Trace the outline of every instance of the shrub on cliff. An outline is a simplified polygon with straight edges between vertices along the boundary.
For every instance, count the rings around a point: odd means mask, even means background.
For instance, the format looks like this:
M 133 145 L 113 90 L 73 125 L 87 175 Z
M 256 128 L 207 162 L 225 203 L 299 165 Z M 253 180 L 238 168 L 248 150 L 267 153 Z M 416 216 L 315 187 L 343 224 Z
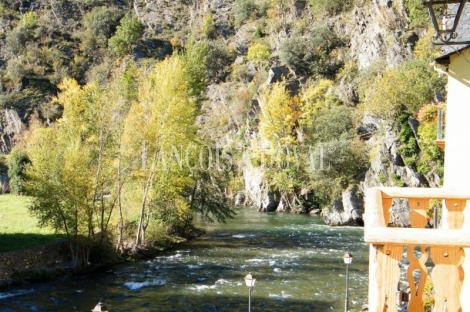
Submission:
M 363 75 L 359 87 L 359 92 L 361 96 L 363 111 L 372 112 L 385 119 L 392 120 L 402 112 L 405 111 L 412 115 L 416 114 L 423 103 L 429 103 L 434 97 L 434 91 L 437 89 L 443 89 L 444 80 L 439 78 L 438 73 L 433 70 L 428 63 L 428 59 L 409 60 L 396 67 L 384 70 L 370 70 L 368 74 Z
M 127 14 L 121 19 L 120 24 L 117 28 L 115 35 L 108 40 L 108 44 L 109 50 L 112 55 L 118 56 L 122 56 L 130 51 L 131 46 L 141 37 L 142 33 L 142 26 L 137 17 L 129 14 Z

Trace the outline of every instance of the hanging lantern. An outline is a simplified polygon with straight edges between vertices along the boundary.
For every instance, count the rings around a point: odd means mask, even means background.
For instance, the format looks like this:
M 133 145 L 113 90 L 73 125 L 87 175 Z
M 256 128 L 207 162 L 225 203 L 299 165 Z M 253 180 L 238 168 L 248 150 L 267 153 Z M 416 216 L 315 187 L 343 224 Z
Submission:
M 458 37 L 457 28 L 459 21 L 466 3 L 466 2 L 470 2 L 470 0 L 423 0 L 421 3 L 427 7 L 435 32 L 434 38 L 441 41 L 434 44 L 470 44 L 470 41 L 461 42 L 451 41 Z

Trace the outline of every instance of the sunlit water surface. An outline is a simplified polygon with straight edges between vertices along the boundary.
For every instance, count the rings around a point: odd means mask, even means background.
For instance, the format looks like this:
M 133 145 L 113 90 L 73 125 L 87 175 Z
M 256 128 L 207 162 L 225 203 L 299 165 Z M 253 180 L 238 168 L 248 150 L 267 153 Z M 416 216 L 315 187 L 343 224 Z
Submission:
M 207 235 L 163 253 L 151 260 L 120 265 L 107 272 L 69 279 L 59 279 L 45 283 L 11 288 L 0 291 L 0 311 L 90 311 L 100 299 L 104 302 L 110 311 L 248 311 L 248 290 L 244 282 L 244 276 L 250 271 L 256 278 L 256 285 L 252 292 L 252 311 L 344 311 L 345 287 L 345 267 L 342 257 L 346 251 L 350 251 L 354 257 L 349 269 L 349 304 L 352 311 L 360 311 L 367 298 L 368 264 L 368 249 L 363 240 L 363 229 L 352 227 L 327 227 L 320 217 L 293 214 L 261 213 L 248 208 L 239 210 L 236 218 L 224 224 L 212 224 L 200 221 L 197 226 L 206 229 Z

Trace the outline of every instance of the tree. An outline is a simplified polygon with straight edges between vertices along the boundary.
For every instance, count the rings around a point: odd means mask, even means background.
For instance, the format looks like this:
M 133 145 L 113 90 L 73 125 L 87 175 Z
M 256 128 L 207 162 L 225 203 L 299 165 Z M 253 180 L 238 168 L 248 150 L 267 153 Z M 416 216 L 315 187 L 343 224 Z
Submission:
M 134 190 L 140 197 L 138 221 L 135 245 L 145 244 L 145 238 L 146 230 L 153 216 L 163 220 L 169 230 L 175 222 L 186 222 L 190 205 L 181 196 L 183 190 L 192 184 L 192 179 L 189 174 L 189 167 L 180 165 L 177 157 L 171 157 L 175 147 L 177 151 L 181 149 L 185 151 L 189 146 L 197 144 L 195 123 L 196 111 L 196 102 L 190 98 L 192 90 L 186 77 L 181 56 L 174 55 L 157 64 L 148 76 L 144 77 L 139 81 L 137 100 L 133 104 L 125 121 L 124 140 L 125 148 L 128 158 L 134 159 L 133 165 Z M 141 153 L 144 145 L 144 154 Z
M 137 100 L 137 80 L 139 72 L 134 62 L 129 61 L 123 69 L 117 71 L 116 75 L 112 81 L 108 90 L 111 102 L 116 103 L 112 111 L 115 118 L 114 122 L 115 130 L 115 136 L 116 144 L 115 148 L 117 160 L 115 164 L 116 176 L 116 203 L 119 215 L 118 220 L 118 236 L 116 244 L 116 251 L 123 250 L 124 228 L 125 226 L 123 204 L 123 188 L 130 175 L 127 169 L 129 164 L 123 163 L 122 157 L 123 153 L 122 142 L 124 130 L 124 123 L 125 117 L 128 113 L 131 106 L 132 101 Z
M 120 20 L 123 17 L 124 13 L 123 11 L 116 8 L 94 8 L 92 11 L 87 13 L 84 17 L 84 23 L 86 28 L 91 32 L 93 36 L 98 37 L 103 37 L 107 39 L 115 32 Z
M 104 101 L 104 90 L 96 83 L 90 83 L 81 88 L 75 80 L 65 79 L 59 86 L 61 93 L 53 100 L 64 108 L 63 117 L 53 127 L 37 129 L 28 140 L 28 152 L 31 162 L 26 171 L 28 193 L 35 198 L 29 208 L 32 213 L 38 217 L 40 225 L 47 226 L 66 233 L 74 264 L 78 265 L 88 263 L 94 234 L 99 233 L 99 243 L 103 242 L 115 204 L 114 185 L 113 156 L 112 115 L 108 114 L 110 102 Z
M 25 152 L 17 149 L 13 149 L 8 156 L 8 173 L 10 180 L 9 185 L 10 183 L 10 189 L 12 193 L 17 194 L 22 194 L 24 190 L 25 175 L 24 172 L 25 166 L 30 162 Z
M 416 115 L 419 109 L 423 103 L 429 103 L 434 97 L 435 89 L 442 90 L 444 81 L 443 79 L 439 79 L 438 75 L 428 64 L 428 58 L 423 58 L 416 60 L 408 60 L 396 67 L 388 69 L 381 73 L 375 73 L 373 72 L 369 75 L 365 75 L 359 85 L 359 91 L 362 101 L 362 109 L 367 112 L 371 112 L 388 120 L 392 120 L 405 110 L 412 115 Z
M 142 26 L 137 17 L 129 14 L 127 14 L 121 19 L 120 24 L 117 28 L 115 35 L 108 40 L 108 46 L 111 54 L 117 56 L 122 56 L 130 51 L 131 46 L 141 37 L 142 33 Z
M 38 23 L 38 18 L 37 13 L 32 11 L 27 11 L 22 17 L 21 22 L 22 26 L 28 29 L 36 27 Z
M 301 113 L 299 99 L 296 97 L 291 97 L 289 92 L 285 87 L 283 83 L 275 83 L 269 88 L 264 89 L 261 94 L 261 108 L 260 125 L 259 125 L 261 137 L 271 142 L 273 146 L 294 144 L 296 141 L 296 137 L 295 130 L 298 124 L 298 119 Z
M 326 143 L 322 143 L 313 149 L 312 159 L 316 161 L 315 166 L 308 166 L 307 168 L 310 179 L 307 186 L 315 191 L 316 200 L 323 206 L 329 205 L 334 198 L 341 195 L 342 191 L 355 184 L 359 181 L 361 174 L 366 171 L 368 161 L 365 143 L 358 140 L 344 139 L 340 139 Z M 322 166 L 320 165 L 321 160 Z
M 267 164 L 265 168 L 264 177 L 273 189 L 280 194 L 287 204 L 293 208 L 296 197 L 296 193 L 300 188 L 302 184 L 302 173 L 299 169 L 296 162 L 295 150 L 298 146 L 297 133 L 299 125 L 299 117 L 301 116 L 300 101 L 297 96 L 291 97 L 290 93 L 285 87 L 284 83 L 276 83 L 261 92 L 260 101 L 261 112 L 259 125 L 261 141 L 259 148 L 253 156 L 264 165 Z

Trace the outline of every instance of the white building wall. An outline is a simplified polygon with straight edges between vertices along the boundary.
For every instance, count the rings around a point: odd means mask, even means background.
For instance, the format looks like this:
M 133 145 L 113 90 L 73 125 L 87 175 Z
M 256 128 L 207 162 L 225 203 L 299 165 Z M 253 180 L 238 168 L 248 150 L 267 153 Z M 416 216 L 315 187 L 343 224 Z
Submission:
M 458 54 L 454 53 L 450 58 L 451 62 L 448 71 L 448 81 L 447 104 L 445 126 L 445 152 L 444 175 L 444 187 L 454 189 L 462 189 L 466 191 L 470 191 L 470 47 Z M 470 248 L 466 248 L 465 251 L 466 260 L 463 265 L 465 276 L 465 280 L 461 294 L 461 302 L 463 311 L 470 311 Z M 468 201 L 464 215 L 464 228 L 470 229 L 470 201 Z M 445 215 L 443 217 L 443 228 L 446 228 Z
M 448 84 L 446 118 L 445 141 L 445 168 L 444 187 L 449 188 L 463 189 L 470 190 L 470 48 L 461 52 L 462 56 L 458 54 L 451 55 L 451 63 L 448 70 Z

